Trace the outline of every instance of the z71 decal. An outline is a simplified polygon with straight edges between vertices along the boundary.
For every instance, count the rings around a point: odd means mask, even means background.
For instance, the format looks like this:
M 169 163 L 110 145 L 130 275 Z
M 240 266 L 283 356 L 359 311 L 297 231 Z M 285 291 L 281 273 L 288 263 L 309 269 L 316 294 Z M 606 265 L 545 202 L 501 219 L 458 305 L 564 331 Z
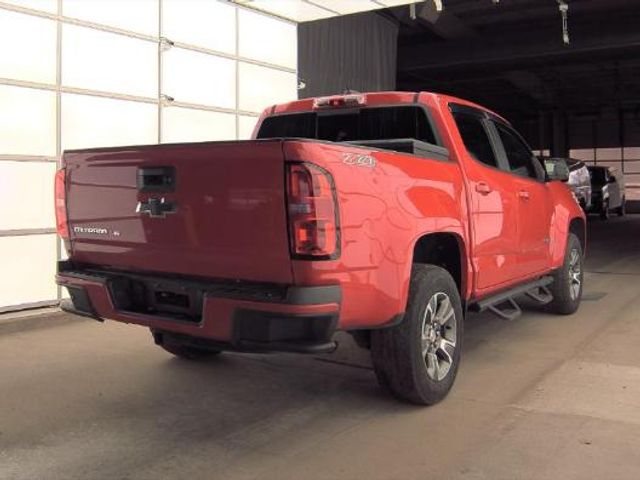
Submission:
M 343 163 L 350 165 L 366 167 L 373 168 L 376 166 L 376 162 L 375 158 L 369 155 L 347 152 L 349 153 L 343 153 Z

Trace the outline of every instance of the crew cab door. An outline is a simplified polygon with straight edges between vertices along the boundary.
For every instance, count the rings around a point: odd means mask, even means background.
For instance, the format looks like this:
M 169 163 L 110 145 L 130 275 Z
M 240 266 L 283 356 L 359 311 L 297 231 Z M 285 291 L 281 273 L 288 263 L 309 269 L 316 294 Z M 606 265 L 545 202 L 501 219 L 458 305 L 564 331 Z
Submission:
M 466 150 L 465 158 L 461 159 L 464 166 L 468 194 L 472 240 L 471 252 L 475 278 L 475 290 L 478 295 L 507 286 L 518 277 L 518 202 L 515 189 L 510 174 L 501 170 L 494 144 L 491 140 L 488 121 L 483 111 L 463 105 L 451 104 L 450 108 L 460 135 Z
M 540 163 L 534 156 L 531 150 L 517 132 L 508 125 L 496 119 L 491 119 L 491 125 L 497 145 L 498 157 L 505 165 L 512 177 L 512 182 L 516 192 L 518 216 L 518 236 L 517 273 L 520 278 L 532 277 L 536 274 L 547 271 L 550 261 L 550 237 L 553 208 L 551 198 L 547 190 L 545 171 Z

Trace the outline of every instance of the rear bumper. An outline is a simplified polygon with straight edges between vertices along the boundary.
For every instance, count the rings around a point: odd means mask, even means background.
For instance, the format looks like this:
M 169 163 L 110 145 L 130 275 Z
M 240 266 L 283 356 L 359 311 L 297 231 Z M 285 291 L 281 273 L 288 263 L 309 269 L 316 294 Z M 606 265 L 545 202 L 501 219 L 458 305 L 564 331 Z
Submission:
M 338 324 L 341 301 L 341 288 L 337 285 L 307 287 L 218 283 L 123 273 L 72 268 L 68 262 L 60 262 L 56 282 L 69 290 L 71 299 L 61 302 L 61 308 L 68 312 L 101 321 L 107 319 L 150 327 L 156 339 L 169 335 L 188 343 L 198 343 L 222 349 L 246 351 L 287 351 L 303 353 L 331 352 L 336 346 L 332 338 Z M 141 295 L 139 290 L 131 289 L 123 293 L 123 284 L 132 280 L 150 286 L 147 290 L 171 285 L 172 290 L 184 289 L 197 305 L 197 314 L 187 315 L 178 311 L 150 311 L 123 297 Z

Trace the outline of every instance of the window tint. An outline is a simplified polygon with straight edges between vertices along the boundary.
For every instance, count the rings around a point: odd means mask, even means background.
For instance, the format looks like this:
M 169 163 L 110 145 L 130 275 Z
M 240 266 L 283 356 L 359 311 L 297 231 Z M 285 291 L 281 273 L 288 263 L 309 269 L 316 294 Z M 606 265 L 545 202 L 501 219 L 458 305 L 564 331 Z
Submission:
M 359 114 L 355 113 L 353 114 L 345 114 L 322 116 L 318 116 L 317 121 L 317 138 L 320 139 L 338 142 L 359 140 L 358 126 Z
M 505 126 L 499 123 L 495 123 L 498 132 L 505 151 L 511 172 L 523 177 L 527 177 L 536 179 L 540 179 L 533 155 L 531 151 L 518 136 Z
M 316 113 L 300 113 L 298 114 L 291 114 L 268 117 L 263 121 L 258 134 L 258 138 L 274 138 L 283 137 L 306 138 L 314 138 L 316 127 Z
M 395 139 L 404 138 L 414 138 L 429 143 L 435 144 L 436 141 L 434 133 L 429 123 L 424 110 L 418 107 L 396 107 L 390 108 L 371 108 L 361 110 L 359 122 L 359 140 Z
M 329 111 L 279 115 L 266 118 L 262 124 L 256 138 L 271 138 L 292 137 L 318 139 L 337 142 L 346 141 L 370 140 L 414 139 L 430 143 L 437 144 L 435 134 L 423 108 L 414 106 L 395 106 L 391 107 L 373 107 L 358 109 L 337 111 L 333 112 Z
M 544 166 L 547 173 L 547 175 L 552 176 L 554 175 L 556 165 L 558 161 L 559 160 L 553 159 L 545 159 L 544 162 Z
M 469 154 L 475 159 L 483 163 L 494 167 L 498 167 L 495 155 L 488 136 L 480 118 L 473 115 L 458 112 L 453 115 L 465 146 Z

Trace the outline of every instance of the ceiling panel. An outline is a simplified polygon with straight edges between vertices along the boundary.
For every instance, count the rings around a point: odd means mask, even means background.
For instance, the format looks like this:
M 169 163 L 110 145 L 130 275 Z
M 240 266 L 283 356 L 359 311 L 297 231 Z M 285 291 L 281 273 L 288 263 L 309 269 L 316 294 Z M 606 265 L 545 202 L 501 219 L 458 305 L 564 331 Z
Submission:
M 406 5 L 412 3 L 418 3 L 414 1 L 398 0 L 377 0 L 377 3 L 383 4 L 387 7 L 390 7 L 402 5 Z
M 299 0 L 239 0 L 236 2 L 247 6 L 251 8 L 280 16 L 296 22 L 303 22 L 316 20 L 336 16 L 336 13 L 310 3 Z
M 315 4 L 337 12 L 340 14 L 348 14 L 378 9 L 383 7 L 381 4 L 368 0 L 310 0 Z
M 414 2 L 406 0 L 232 0 L 236 3 L 241 4 L 254 9 L 273 14 L 297 22 L 304 22 L 311 21 L 359 12 L 373 10 L 412 3 Z

